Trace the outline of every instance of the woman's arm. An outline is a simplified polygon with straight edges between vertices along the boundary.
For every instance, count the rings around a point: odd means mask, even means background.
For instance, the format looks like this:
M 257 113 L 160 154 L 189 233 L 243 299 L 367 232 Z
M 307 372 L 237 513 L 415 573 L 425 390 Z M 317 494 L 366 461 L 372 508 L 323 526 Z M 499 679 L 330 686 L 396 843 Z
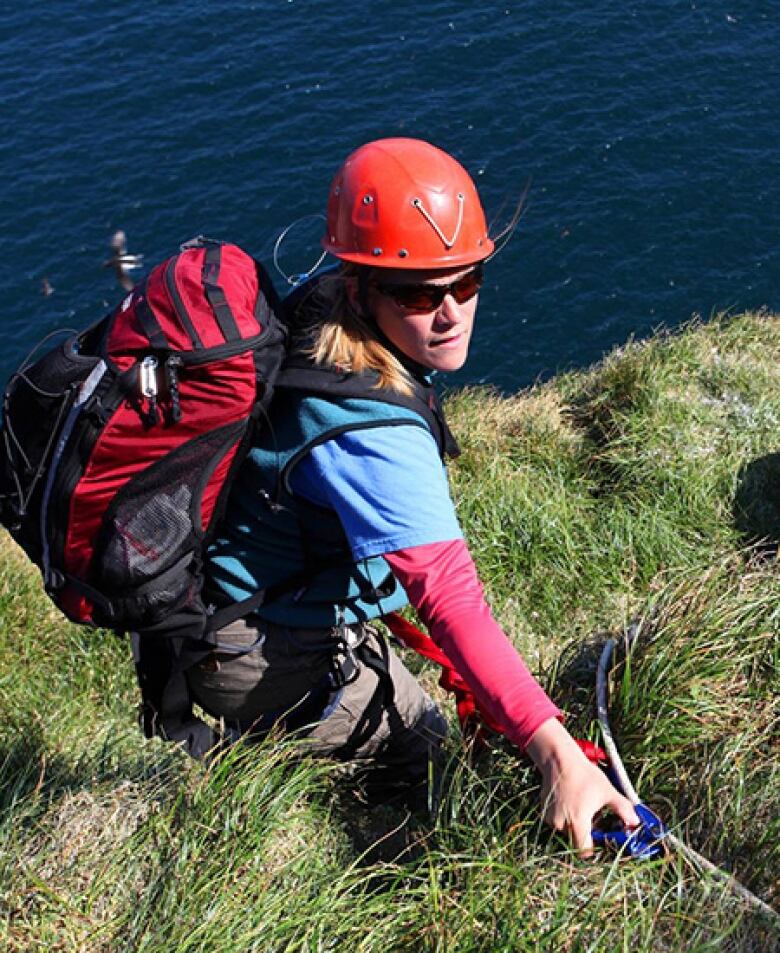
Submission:
M 542 795 L 545 820 L 558 831 L 566 831 L 577 849 L 585 856 L 592 851 L 591 828 L 595 817 L 604 808 L 612 809 L 627 827 L 640 823 L 629 801 L 617 792 L 597 766 L 591 764 L 560 722 L 561 713 L 538 684 L 490 612 L 471 556 L 462 538 L 446 542 L 423 545 L 385 554 L 385 558 L 404 588 L 435 642 L 443 649 L 486 710 L 503 727 L 508 737 L 534 761 L 542 776 Z
M 627 825 L 639 823 L 630 804 L 614 790 L 602 772 L 589 762 L 560 723 L 560 712 L 531 675 L 523 661 L 491 615 L 472 558 L 462 538 L 435 443 L 430 435 L 417 426 L 397 426 L 349 432 L 314 448 L 293 472 L 292 489 L 314 502 L 331 507 L 338 513 L 356 560 L 383 555 L 439 646 L 444 650 L 485 709 L 504 727 L 509 738 L 530 756 L 541 772 L 545 819 L 557 829 L 568 831 L 575 846 L 583 852 L 590 851 L 592 818 L 603 808 L 612 808 Z
M 608 809 L 614 812 L 626 827 L 632 828 L 640 823 L 632 804 L 614 788 L 601 770 L 589 761 L 561 723 L 551 719 L 542 725 L 532 737 L 525 751 L 543 776 L 541 794 L 544 820 L 557 831 L 567 833 L 576 849 L 585 857 L 593 853 L 592 829 L 594 821 L 603 809 Z
M 560 718 L 561 713 L 532 676 L 521 657 L 495 621 L 487 604 L 472 558 L 464 541 L 460 539 L 446 542 L 417 546 L 385 555 L 386 561 L 405 590 L 435 642 L 443 649 L 491 717 L 500 724 L 507 735 L 521 750 L 525 750 L 534 733 L 546 720 Z

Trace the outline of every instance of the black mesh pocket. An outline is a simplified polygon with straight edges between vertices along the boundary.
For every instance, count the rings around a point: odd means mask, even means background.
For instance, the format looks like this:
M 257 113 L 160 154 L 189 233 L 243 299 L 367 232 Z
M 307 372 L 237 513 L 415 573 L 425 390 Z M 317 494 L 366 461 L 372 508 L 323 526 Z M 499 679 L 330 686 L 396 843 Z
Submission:
M 201 527 L 201 505 L 203 493 L 215 469 L 240 438 L 246 428 L 246 421 L 240 421 L 199 436 L 174 450 L 129 481 L 115 499 L 104 519 L 102 536 L 95 554 L 95 585 L 110 596 L 119 596 L 125 611 L 132 616 L 132 600 L 137 597 L 139 614 L 148 622 L 150 612 L 155 618 L 200 588 L 193 585 L 193 574 L 200 567 L 202 535 Z
M 99 357 L 79 353 L 79 339 L 72 337 L 33 363 L 25 365 L 11 377 L 4 395 L 2 437 L 0 444 L 0 519 L 12 532 L 34 561 L 40 561 L 40 510 L 47 474 L 55 452 L 64 445 L 65 433 L 74 404 L 90 390 L 105 367 Z
M 192 544 L 192 527 L 189 517 L 192 495 L 191 487 L 183 485 L 166 492 L 165 488 L 155 492 L 136 507 L 131 505 L 118 510 L 113 520 L 113 530 L 103 556 L 102 568 L 103 582 L 112 589 L 120 589 L 124 586 L 138 584 L 158 574 L 170 564 L 174 554 L 180 554 Z

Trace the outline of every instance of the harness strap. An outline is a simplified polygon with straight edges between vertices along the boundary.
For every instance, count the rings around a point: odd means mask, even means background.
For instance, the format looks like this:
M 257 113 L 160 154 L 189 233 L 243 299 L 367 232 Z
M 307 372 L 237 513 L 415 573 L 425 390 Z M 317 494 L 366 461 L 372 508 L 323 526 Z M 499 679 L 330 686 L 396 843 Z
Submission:
M 392 613 L 382 618 L 384 622 L 393 634 L 402 644 L 439 665 L 442 669 L 439 681 L 440 686 L 454 694 L 459 722 L 464 735 L 480 740 L 484 740 L 484 729 L 497 733 L 502 733 L 502 726 L 491 717 L 479 704 L 468 684 L 457 671 L 445 652 L 436 645 L 430 637 L 397 613 Z
M 378 635 L 380 651 L 375 651 L 365 641 L 355 648 L 355 652 L 362 663 L 377 674 L 377 685 L 371 698 L 365 707 L 349 738 L 336 752 L 337 757 L 347 760 L 352 759 L 363 744 L 375 733 L 381 722 L 384 712 L 393 705 L 395 698 L 395 691 L 389 669 L 389 649 L 384 639 Z
M 433 641 L 430 637 L 397 613 L 391 613 L 382 619 L 393 634 L 403 645 L 414 650 L 419 654 L 441 666 L 442 672 L 439 681 L 439 685 L 455 695 L 458 718 L 464 735 L 471 737 L 478 742 L 485 742 L 485 729 L 495 733 L 503 734 L 505 730 L 480 705 L 467 683 L 459 674 L 445 653 Z M 574 739 L 588 760 L 595 764 L 602 765 L 609 762 L 605 750 L 588 740 Z
M 327 709 L 341 695 L 341 689 L 334 689 L 326 677 L 321 679 L 298 701 L 288 707 L 265 713 L 252 721 L 242 720 L 228 723 L 228 727 L 233 729 L 236 737 L 254 740 L 263 739 L 277 724 L 282 724 L 287 733 L 293 733 L 319 722 Z

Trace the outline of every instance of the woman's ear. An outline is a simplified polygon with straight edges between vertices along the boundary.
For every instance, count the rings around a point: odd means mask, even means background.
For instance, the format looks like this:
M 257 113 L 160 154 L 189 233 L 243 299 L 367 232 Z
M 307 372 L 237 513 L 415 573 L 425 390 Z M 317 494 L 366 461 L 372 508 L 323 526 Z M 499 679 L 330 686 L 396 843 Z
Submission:
M 362 309 L 360 299 L 359 281 L 357 276 L 352 275 L 345 277 L 345 290 L 348 303 L 355 314 L 361 314 Z

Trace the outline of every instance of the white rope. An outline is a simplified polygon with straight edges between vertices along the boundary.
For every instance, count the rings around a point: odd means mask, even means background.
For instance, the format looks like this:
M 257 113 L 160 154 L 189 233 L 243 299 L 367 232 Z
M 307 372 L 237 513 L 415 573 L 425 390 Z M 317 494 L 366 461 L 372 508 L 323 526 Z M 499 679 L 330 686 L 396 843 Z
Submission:
M 456 242 L 462 226 L 464 214 L 464 206 L 465 198 L 463 194 L 459 192 L 456 197 L 458 202 L 458 219 L 451 239 L 447 239 L 442 230 L 431 214 L 425 207 L 422 201 L 419 197 L 413 197 L 411 203 L 423 216 L 435 231 L 437 235 L 448 250 L 452 248 Z
M 602 652 L 597 669 L 597 713 L 605 748 L 612 768 L 620 782 L 624 794 L 634 804 L 642 803 L 629 778 L 621 759 L 610 729 L 607 704 L 608 684 L 608 677 L 615 645 L 615 639 L 609 639 Z M 697 867 L 706 871 L 727 886 L 744 901 L 771 919 L 780 922 L 780 915 L 771 907 L 751 892 L 732 876 L 695 851 L 673 834 L 668 833 L 664 839 L 665 843 L 692 862 Z M 627 648 L 629 652 L 635 641 L 638 631 L 637 626 L 632 626 L 627 635 Z

